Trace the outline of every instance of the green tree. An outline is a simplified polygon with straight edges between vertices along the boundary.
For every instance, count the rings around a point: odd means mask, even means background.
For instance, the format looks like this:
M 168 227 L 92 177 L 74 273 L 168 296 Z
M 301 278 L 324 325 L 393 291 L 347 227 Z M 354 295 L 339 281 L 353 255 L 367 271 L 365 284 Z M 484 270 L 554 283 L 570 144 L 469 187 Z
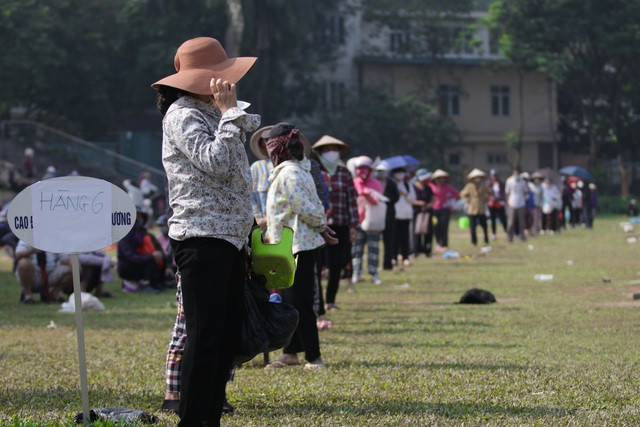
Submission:
M 640 27 L 636 19 L 640 14 L 640 0 L 613 0 L 605 2 L 594 0 L 496 0 L 491 5 L 489 21 L 494 30 L 501 33 L 500 45 L 505 58 L 525 69 L 532 68 L 548 74 L 558 82 L 561 96 L 560 109 L 564 138 L 575 146 L 587 148 L 591 167 L 595 165 L 605 146 L 615 147 L 619 153 L 624 153 L 633 143 L 629 141 L 621 141 L 619 136 L 628 133 L 620 127 L 630 125 L 621 117 L 639 106 L 634 80 L 640 70 Z
M 413 96 L 392 98 L 384 88 L 369 88 L 364 90 L 359 99 L 342 112 L 334 113 L 325 113 L 312 131 L 319 137 L 323 134 L 329 134 L 352 145 L 354 154 L 365 154 L 373 157 L 378 156 L 385 157 L 402 154 L 412 154 L 424 164 L 433 167 L 441 165 L 444 159 L 444 151 L 460 141 L 460 133 L 452 122 L 438 113 L 432 104 Z

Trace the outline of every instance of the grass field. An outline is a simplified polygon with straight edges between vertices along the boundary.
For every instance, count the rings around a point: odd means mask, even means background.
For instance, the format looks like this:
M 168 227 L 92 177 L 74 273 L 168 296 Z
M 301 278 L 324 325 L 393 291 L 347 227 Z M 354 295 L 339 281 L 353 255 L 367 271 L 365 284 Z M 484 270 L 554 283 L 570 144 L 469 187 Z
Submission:
M 542 236 L 510 245 L 502 238 L 493 244 L 493 251 L 480 257 L 470 244 L 468 234 L 452 227 L 452 245 L 463 257 L 457 260 L 419 258 L 404 273 L 383 272 L 384 285 L 360 284 L 356 294 L 348 294 L 343 287 L 337 298 L 341 311 L 331 314 L 336 326 L 321 333 L 321 350 L 329 368 L 318 372 L 303 371 L 299 366 L 272 372 L 264 372 L 261 356 L 240 368 L 227 392 L 237 413 L 223 417 L 223 425 L 368 425 L 640 425 L 640 301 L 633 301 L 633 292 L 640 292 L 640 244 L 629 244 L 618 224 L 623 217 L 598 218 L 594 231 L 574 229 L 555 236 Z M 0 266 L 0 420 L 3 425 L 55 425 L 68 423 L 81 408 L 76 357 L 76 341 L 73 315 L 57 313 L 58 305 L 25 306 L 18 303 L 18 288 L 6 258 Z M 106 286 L 116 297 L 104 300 L 106 312 L 84 314 L 91 407 L 111 406 L 142 409 L 159 415 L 161 425 L 175 425 L 177 417 L 158 412 L 164 390 L 164 356 L 175 314 L 174 293 L 122 295 L 116 282 Z M 499 303 L 487 306 L 455 305 L 465 290 L 475 286 L 494 292 Z M 536 273 L 554 274 L 552 282 L 536 282 L 533 278 Z M 52 319 L 58 327 L 46 328 Z

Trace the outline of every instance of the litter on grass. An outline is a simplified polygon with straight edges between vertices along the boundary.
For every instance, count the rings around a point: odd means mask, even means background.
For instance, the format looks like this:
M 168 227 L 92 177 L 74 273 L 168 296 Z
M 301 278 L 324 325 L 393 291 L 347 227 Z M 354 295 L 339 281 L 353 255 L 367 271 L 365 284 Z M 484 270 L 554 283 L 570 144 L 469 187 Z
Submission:
M 401 285 L 394 285 L 394 288 L 399 289 L 409 289 L 411 284 L 405 283 Z
M 529 244 L 527 248 L 529 248 L 527 249 L 531 251 L 534 250 L 534 246 L 530 244 L 530 246 Z
M 534 276 L 534 280 L 539 281 L 550 281 L 554 279 L 554 275 L 552 274 L 537 274 Z
M 566 263 L 569 267 L 570 266 L 574 265 L 574 264 L 573 260 L 567 260 Z
M 492 247 L 490 247 L 486 246 L 488 247 L 483 247 L 480 249 L 481 253 L 487 253 L 492 251 Z
M 48 329 L 53 329 L 57 328 L 57 326 L 53 320 L 50 320 L 50 322 L 47 326 Z
M 443 253 L 442 257 L 446 259 L 456 259 L 460 258 L 460 256 L 458 252 L 453 250 L 447 250 L 447 251 Z
M 105 307 L 99 299 L 93 295 L 83 292 L 82 291 L 81 296 L 82 307 L 83 311 L 104 311 Z M 68 302 L 62 303 L 61 308 L 58 312 L 63 313 L 75 313 L 75 298 L 73 292 L 69 297 Z

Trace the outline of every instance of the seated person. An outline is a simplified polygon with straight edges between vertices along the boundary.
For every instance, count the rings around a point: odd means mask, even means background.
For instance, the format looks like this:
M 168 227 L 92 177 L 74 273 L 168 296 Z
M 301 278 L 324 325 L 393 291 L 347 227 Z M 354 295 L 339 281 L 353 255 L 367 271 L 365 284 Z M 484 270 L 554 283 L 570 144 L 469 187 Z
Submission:
M 113 280 L 113 269 L 115 262 L 111 259 L 109 255 L 101 251 L 92 251 L 94 252 L 82 253 L 78 255 L 81 270 L 80 274 L 81 288 L 83 292 L 95 292 L 96 297 L 109 297 L 113 296 L 109 292 L 105 292 L 103 288 L 104 283 Z
M 147 230 L 144 225 L 148 220 L 148 215 L 139 208 L 133 229 L 117 244 L 118 254 L 117 272 L 123 280 L 122 288 L 124 293 L 129 293 L 139 291 L 151 291 L 164 289 L 165 268 L 166 264 L 165 255 L 157 240 Z
M 22 241 L 19 241 L 15 254 L 16 259 L 15 270 L 16 276 L 22 288 L 21 302 L 28 304 L 36 303 L 33 297 L 33 292 L 37 291 L 41 293 L 41 300 L 46 301 L 61 302 L 65 300 L 60 298 L 60 291 L 66 288 L 72 286 L 72 275 L 70 261 L 66 254 L 58 254 L 42 251 L 31 247 Z
M 171 278 L 172 280 L 177 270 L 177 266 L 173 255 L 173 251 L 170 245 L 169 230 L 168 226 L 167 215 L 162 215 L 157 219 L 156 224 L 159 229 L 159 233 L 156 238 L 164 252 L 167 263 L 168 268 L 166 273 L 168 283 Z

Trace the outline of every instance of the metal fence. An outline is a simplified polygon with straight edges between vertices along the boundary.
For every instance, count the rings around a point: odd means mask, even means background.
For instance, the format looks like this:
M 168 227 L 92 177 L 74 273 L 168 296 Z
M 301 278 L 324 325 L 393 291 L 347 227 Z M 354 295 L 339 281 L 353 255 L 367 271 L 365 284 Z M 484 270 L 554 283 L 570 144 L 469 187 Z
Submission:
M 139 161 L 130 158 L 65 132 L 32 120 L 20 119 L 0 121 L 0 136 L 11 139 L 17 139 L 48 153 L 57 157 L 63 157 L 79 165 L 90 166 L 101 171 L 108 177 L 112 177 L 111 181 L 128 178 L 134 181 L 142 171 L 149 171 L 155 184 L 160 188 L 164 188 L 165 176 L 164 171 Z M 122 182 L 113 182 L 119 185 Z

